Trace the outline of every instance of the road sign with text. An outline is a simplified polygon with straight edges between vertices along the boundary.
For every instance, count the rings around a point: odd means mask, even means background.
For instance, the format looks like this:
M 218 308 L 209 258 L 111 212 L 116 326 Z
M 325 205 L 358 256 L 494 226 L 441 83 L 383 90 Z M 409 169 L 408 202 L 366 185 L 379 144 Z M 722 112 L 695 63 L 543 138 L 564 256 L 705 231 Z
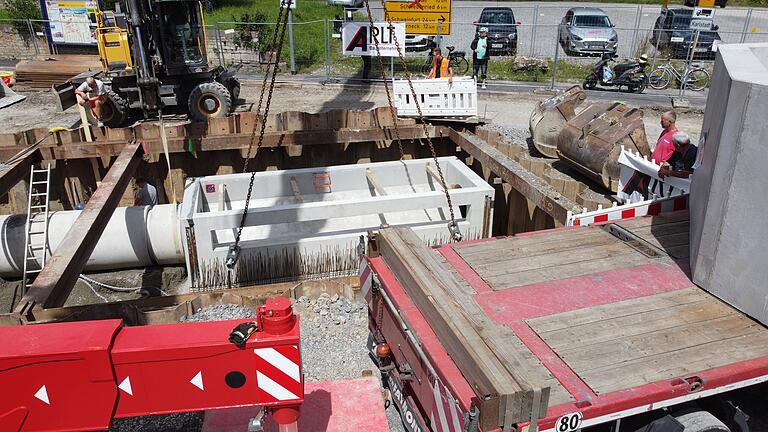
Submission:
M 386 4 L 387 18 L 393 21 L 406 22 L 406 31 L 408 34 L 431 35 L 437 35 L 439 26 L 439 35 L 450 35 L 451 7 L 451 0 L 422 0 L 400 1 L 387 0 Z
M 344 55 L 353 56 L 376 56 L 377 54 L 374 38 L 378 41 L 381 56 L 396 57 L 400 55 L 396 47 L 395 37 L 399 43 L 402 51 L 405 44 L 405 24 L 400 22 L 393 22 L 391 31 L 388 23 L 374 23 L 373 32 L 369 31 L 370 27 L 368 23 L 356 22 L 346 22 L 342 28 L 342 49 Z

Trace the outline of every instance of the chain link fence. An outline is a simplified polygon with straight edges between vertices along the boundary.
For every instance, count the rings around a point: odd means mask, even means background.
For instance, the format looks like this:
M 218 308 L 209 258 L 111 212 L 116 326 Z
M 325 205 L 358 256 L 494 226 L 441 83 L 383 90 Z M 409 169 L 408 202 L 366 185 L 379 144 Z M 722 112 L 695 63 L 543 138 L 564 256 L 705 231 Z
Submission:
M 649 75 L 656 67 L 668 64 L 680 71 L 681 80 L 686 68 L 696 64 L 710 70 L 718 44 L 768 42 L 768 10 L 747 8 L 716 9 L 714 18 L 715 32 L 698 32 L 689 30 L 685 18 L 669 17 L 656 5 L 601 5 L 599 9 L 610 19 L 610 27 L 575 30 L 566 25 L 564 18 L 572 5 L 567 3 L 543 3 L 531 6 L 517 6 L 512 2 L 513 19 L 491 26 L 489 42 L 493 57 L 489 66 L 490 80 L 547 82 L 552 84 L 581 82 L 599 58 L 602 51 L 615 52 L 619 59 L 635 59 L 645 53 L 649 58 Z M 314 76 L 327 80 L 350 78 L 380 78 L 382 65 L 389 75 L 403 76 L 405 70 L 399 59 L 385 58 L 380 66 L 378 58 L 346 57 L 342 55 L 340 32 L 343 21 L 327 19 L 292 23 L 293 48 L 287 31 L 280 57 L 280 72 Z M 244 74 L 261 75 L 269 62 L 274 62 L 275 53 L 268 53 L 276 23 L 238 22 L 209 22 L 204 31 L 210 63 L 226 66 L 240 64 Z M 456 59 L 457 74 L 472 75 L 470 44 L 476 34 L 483 7 L 454 4 L 450 22 L 440 23 L 441 36 L 408 36 L 405 42 L 407 68 L 416 77 L 428 71 L 430 47 L 437 44 L 444 49 L 450 47 L 463 54 L 465 61 Z M 53 22 L 0 20 L 0 61 L 18 61 L 42 54 L 57 54 L 59 45 L 49 46 L 43 32 Z M 373 20 L 384 21 L 384 10 L 372 4 Z M 352 15 L 355 21 L 368 21 L 362 8 Z M 680 80 L 672 80 L 670 87 L 679 86 Z M 96 47 L 85 47 L 96 54 Z

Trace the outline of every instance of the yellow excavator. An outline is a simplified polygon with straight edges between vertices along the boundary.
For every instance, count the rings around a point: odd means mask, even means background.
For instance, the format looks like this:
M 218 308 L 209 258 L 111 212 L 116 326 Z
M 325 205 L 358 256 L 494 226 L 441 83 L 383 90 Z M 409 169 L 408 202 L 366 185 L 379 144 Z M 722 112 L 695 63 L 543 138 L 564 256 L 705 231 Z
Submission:
M 198 0 L 123 0 L 124 14 L 118 6 L 115 11 L 97 11 L 91 19 L 97 23 L 96 36 L 102 68 L 95 78 L 103 80 L 109 89 L 108 99 L 102 107 L 101 120 L 107 127 L 119 127 L 126 124 L 132 113 L 142 112 L 145 119 L 166 107 L 175 107 L 188 113 L 193 120 L 202 121 L 212 117 L 224 117 L 230 114 L 240 91 L 240 83 L 235 76 L 240 67 L 210 66 L 208 59 L 202 2 Z M 54 87 L 63 110 L 76 103 L 75 88 L 93 73 L 79 75 L 68 82 Z

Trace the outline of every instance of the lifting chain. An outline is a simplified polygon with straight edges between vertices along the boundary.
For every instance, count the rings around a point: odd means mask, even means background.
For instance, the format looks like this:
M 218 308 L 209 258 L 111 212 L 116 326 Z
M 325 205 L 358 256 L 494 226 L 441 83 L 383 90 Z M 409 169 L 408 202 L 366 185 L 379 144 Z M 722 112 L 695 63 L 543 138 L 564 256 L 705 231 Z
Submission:
M 398 121 L 396 113 L 388 83 L 386 71 L 381 54 L 379 45 L 378 36 L 373 32 L 374 26 L 373 18 L 370 8 L 369 1 L 365 0 L 364 2 L 367 11 L 371 34 L 373 39 L 376 50 L 376 55 L 380 69 L 381 69 L 383 83 L 385 88 L 388 101 L 390 114 L 393 122 L 395 135 L 399 148 L 401 161 L 405 159 L 405 155 L 403 146 L 398 127 Z
M 443 172 L 439 163 L 434 145 L 430 136 L 427 123 L 424 118 L 417 95 L 415 91 L 405 57 L 399 41 L 394 31 L 394 27 L 386 11 L 386 5 L 385 0 L 380 0 L 390 34 L 398 52 L 399 58 L 414 102 L 416 107 L 419 121 L 422 125 L 427 142 L 433 159 L 435 163 L 440 183 L 446 197 L 451 220 L 448 226 L 452 241 L 457 242 L 462 240 L 462 236 L 457 223 L 451 197 L 444 176 Z M 371 34 L 373 34 L 373 20 L 369 4 L 369 0 L 364 0 L 366 7 L 371 28 Z M 374 42 L 376 46 L 377 55 L 380 55 L 378 42 L 378 38 L 374 36 Z M 389 91 L 387 93 L 389 98 Z
M 270 47 L 269 53 L 270 57 L 274 54 L 274 64 L 271 70 L 271 78 L 263 115 L 261 111 L 270 71 L 269 65 L 271 61 L 267 63 L 267 70 L 264 77 L 256 113 L 256 120 L 260 122 L 259 139 L 252 157 L 251 153 L 256 133 L 256 123 L 252 132 L 244 163 L 243 173 L 248 172 L 251 159 L 255 157 L 263 143 L 265 131 L 279 63 L 284 42 L 288 17 L 288 11 L 293 0 L 287 0 L 285 6 L 281 3 Z M 233 269 L 238 261 L 240 250 L 239 244 L 246 219 L 255 179 L 255 170 L 250 175 L 249 185 L 240 222 L 235 237 L 235 242 L 229 249 L 225 264 L 228 269 Z M 278 33 L 280 33 L 278 46 L 277 44 Z M 286 12 L 283 19 L 283 11 Z

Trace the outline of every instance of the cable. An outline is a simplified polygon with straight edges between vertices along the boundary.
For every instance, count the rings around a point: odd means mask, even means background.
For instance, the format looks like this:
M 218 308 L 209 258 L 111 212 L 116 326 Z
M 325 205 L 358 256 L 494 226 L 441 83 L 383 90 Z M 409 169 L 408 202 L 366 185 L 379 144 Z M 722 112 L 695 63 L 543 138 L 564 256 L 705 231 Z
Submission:
M 98 293 L 94 287 L 88 281 L 84 279 L 79 279 L 90 288 L 95 295 L 101 299 L 106 303 L 109 303 L 109 300 L 105 297 Z
M 142 289 L 146 289 L 146 287 L 118 287 L 110 285 L 97 281 L 86 276 L 81 274 L 79 277 L 82 280 L 87 283 L 92 283 L 104 288 L 117 292 L 121 292 L 130 293 L 139 291 Z M 160 289 L 155 287 L 150 287 L 153 288 Z

